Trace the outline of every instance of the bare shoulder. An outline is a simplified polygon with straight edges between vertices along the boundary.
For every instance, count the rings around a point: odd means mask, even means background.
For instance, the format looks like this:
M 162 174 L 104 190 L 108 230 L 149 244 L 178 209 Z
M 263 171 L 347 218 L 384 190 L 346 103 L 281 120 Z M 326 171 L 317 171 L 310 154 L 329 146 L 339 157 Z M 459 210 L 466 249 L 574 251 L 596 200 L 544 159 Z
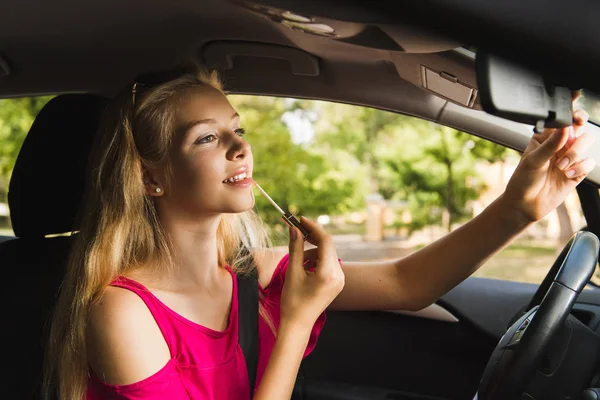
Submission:
M 170 353 L 166 342 L 154 318 L 141 298 L 134 293 L 126 289 L 108 286 L 100 302 L 92 307 L 86 333 L 87 353 L 90 364 L 94 372 L 106 383 L 120 385 L 135 383 L 154 374 L 163 368 L 168 362 L 170 358 Z
M 287 253 L 287 251 L 267 248 L 263 249 L 253 249 L 252 254 L 254 258 L 258 272 L 260 286 L 264 288 L 269 285 L 274 272 L 279 262 Z

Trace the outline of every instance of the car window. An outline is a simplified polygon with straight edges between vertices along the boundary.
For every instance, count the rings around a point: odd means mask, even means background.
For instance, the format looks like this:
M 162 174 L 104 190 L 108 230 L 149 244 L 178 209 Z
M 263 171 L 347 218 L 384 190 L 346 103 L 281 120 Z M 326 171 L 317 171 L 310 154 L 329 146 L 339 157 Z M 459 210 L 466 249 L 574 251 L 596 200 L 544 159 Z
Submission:
M 8 186 L 10 178 L 15 161 L 24 139 L 35 117 L 41 108 L 50 100 L 51 96 L 41 96 L 37 97 L 29 97 L 9 99 L 0 99 L 0 236 L 13 236 L 13 231 L 10 225 L 10 219 L 7 201 Z
M 372 261 L 402 257 L 420 249 L 475 217 L 503 191 L 520 158 L 519 153 L 465 133 L 417 118 L 369 108 L 328 102 L 270 97 L 231 95 L 230 100 L 241 115 L 246 140 L 252 145 L 255 162 L 253 177 L 284 209 L 316 219 L 333 235 L 340 257 L 348 261 Z M 516 240 L 489 260 L 474 276 L 537 283 L 541 282 L 558 253 L 571 235 L 586 225 L 577 196 L 574 192 L 558 210 L 531 226 Z M 49 97 L 0 100 L 0 235 L 12 235 L 6 197 L 9 179 L 18 151 L 35 115 Z M 287 231 L 276 210 L 257 192 L 256 209 L 272 230 L 274 245 L 286 249 Z
M 232 101 L 239 110 L 255 155 L 254 177 L 277 202 L 293 211 L 318 219 L 334 237 L 340 257 L 348 261 L 388 259 L 405 256 L 423 247 L 473 218 L 502 193 L 520 159 L 519 153 L 460 131 L 416 118 L 363 107 L 315 101 L 245 96 L 231 96 Z M 560 251 L 573 233 L 586 225 L 578 198 L 574 191 L 557 210 L 531 226 L 512 243 L 489 260 L 476 272 L 475 276 L 524 282 L 540 283 Z M 256 204 L 260 214 L 275 226 L 276 243 L 285 249 L 285 231 L 278 214 L 266 200 L 258 195 Z

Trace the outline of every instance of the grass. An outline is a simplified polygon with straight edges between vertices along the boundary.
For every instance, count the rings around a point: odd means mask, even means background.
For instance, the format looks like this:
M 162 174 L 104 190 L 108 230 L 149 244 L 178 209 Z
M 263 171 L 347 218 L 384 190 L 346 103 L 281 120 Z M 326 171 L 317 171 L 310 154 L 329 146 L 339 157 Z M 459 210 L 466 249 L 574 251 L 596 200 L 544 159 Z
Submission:
M 522 240 L 518 240 L 510 245 L 488 260 L 473 276 L 488 278 L 499 279 L 540 284 L 558 255 L 560 249 L 551 244 Z
M 517 239 L 517 240 L 493 256 L 472 275 L 477 277 L 506 280 L 539 284 L 543 279 L 558 256 L 561 249 L 552 241 L 536 241 L 525 239 Z M 424 245 L 418 245 L 413 249 L 416 251 L 426 246 Z M 600 282 L 600 278 L 596 276 L 591 280 L 594 282 Z
M 562 247 L 556 245 L 555 241 L 536 241 L 523 238 L 517 240 L 493 256 L 473 274 L 473 276 L 486 278 L 539 284 L 547 274 L 550 268 L 556 259 Z M 406 255 L 421 249 L 426 246 L 422 244 L 406 249 Z M 385 258 L 390 258 L 384 256 L 387 249 L 383 248 L 377 251 Z M 591 280 L 595 283 L 600 283 L 600 277 L 596 276 Z M 469 251 L 469 247 L 466 246 L 464 251 Z

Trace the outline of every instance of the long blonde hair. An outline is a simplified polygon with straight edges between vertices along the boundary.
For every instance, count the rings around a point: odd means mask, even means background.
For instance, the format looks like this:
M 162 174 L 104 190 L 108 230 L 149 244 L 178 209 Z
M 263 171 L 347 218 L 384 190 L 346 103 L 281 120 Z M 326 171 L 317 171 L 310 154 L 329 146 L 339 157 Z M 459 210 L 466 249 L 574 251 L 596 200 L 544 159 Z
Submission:
M 163 82 L 152 84 L 137 83 L 125 89 L 113 99 L 107 108 L 90 160 L 89 169 L 91 173 L 87 182 L 83 204 L 80 209 L 80 231 L 75 236 L 67 271 L 55 309 L 50 330 L 43 388 L 46 400 L 57 393 L 59 399 L 79 400 L 84 397 L 89 373 L 85 334 L 90 308 L 101 299 L 105 289 L 114 279 L 142 266 L 159 265 L 167 273 L 173 264 L 174 254 L 168 237 L 160 224 L 153 198 L 145 193 L 144 174 L 148 168 L 159 166 L 165 169 L 170 177 L 168 154 L 172 136 L 175 104 L 182 94 L 201 85 L 207 85 L 224 92 L 217 73 L 194 66 L 176 74 Z M 268 245 L 267 231 L 254 211 L 250 210 L 240 214 L 223 214 L 217 230 L 218 261 L 220 265 L 228 264 L 237 273 L 250 273 L 254 265 L 249 260 L 250 254 L 243 248 L 264 247 Z M 265 311 L 260 306 L 259 313 L 265 317 Z

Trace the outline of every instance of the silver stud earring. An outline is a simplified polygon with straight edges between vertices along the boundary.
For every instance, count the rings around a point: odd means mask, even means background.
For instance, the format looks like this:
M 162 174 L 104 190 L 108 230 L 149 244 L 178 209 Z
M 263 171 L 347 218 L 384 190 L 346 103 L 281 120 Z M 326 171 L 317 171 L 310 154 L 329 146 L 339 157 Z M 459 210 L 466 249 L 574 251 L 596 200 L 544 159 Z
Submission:
M 162 192 L 161 191 L 161 188 L 157 187 L 156 189 L 155 187 L 155 192 L 158 193 Z

